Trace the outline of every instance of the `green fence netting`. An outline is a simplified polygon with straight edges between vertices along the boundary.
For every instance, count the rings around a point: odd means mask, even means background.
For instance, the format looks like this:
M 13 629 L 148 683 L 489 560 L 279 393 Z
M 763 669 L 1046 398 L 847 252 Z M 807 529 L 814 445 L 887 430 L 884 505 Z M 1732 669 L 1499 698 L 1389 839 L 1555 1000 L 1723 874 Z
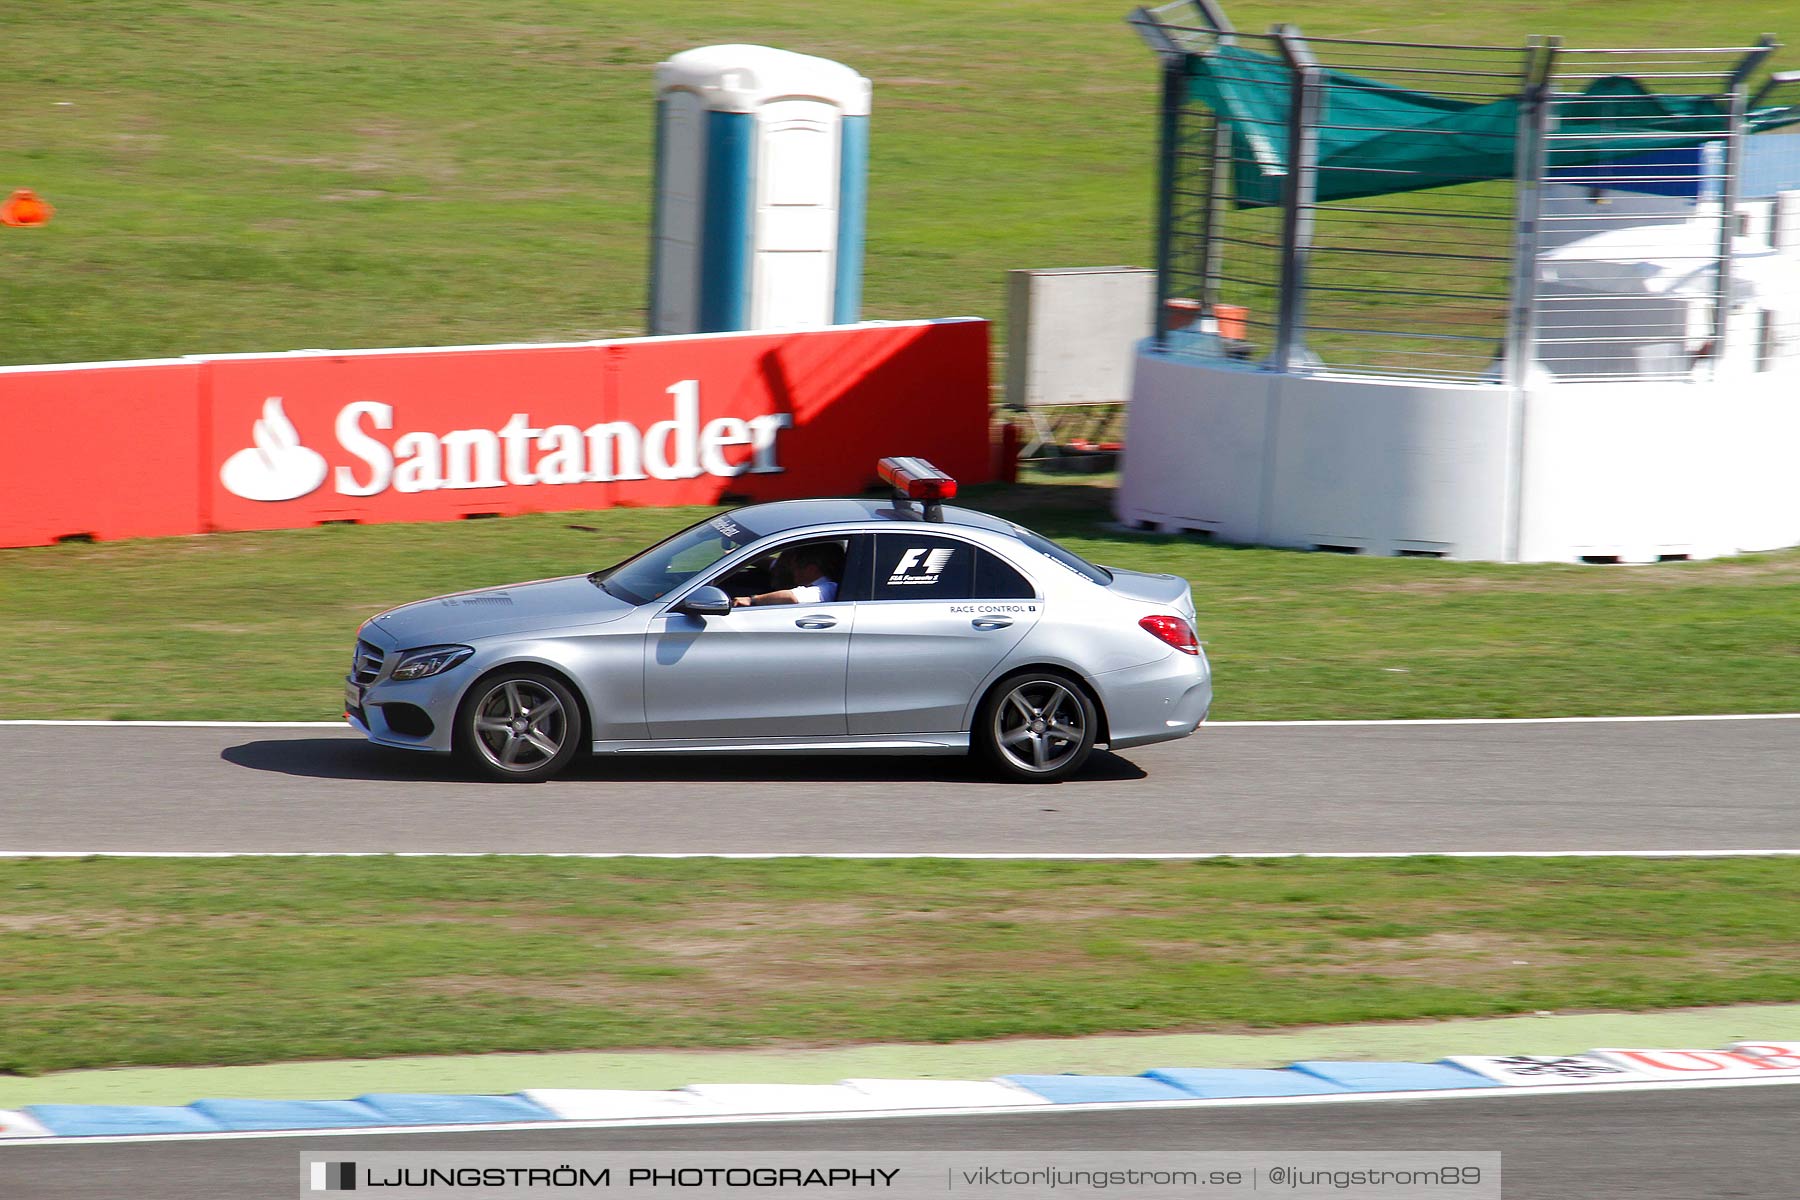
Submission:
M 1324 70 L 1318 133 L 1317 201 L 1357 198 L 1513 177 L 1520 101 L 1516 96 L 1476 103 L 1396 87 L 1345 72 Z M 1583 92 L 1552 97 L 1549 131 L 1555 166 L 1584 166 L 1721 138 L 1728 132 L 1729 109 L 1718 97 L 1654 93 L 1634 78 L 1615 76 L 1594 80 Z M 1288 126 L 1292 73 L 1282 58 L 1229 45 L 1188 58 L 1190 97 L 1208 105 L 1229 127 L 1233 149 L 1235 202 L 1241 208 L 1279 206 L 1290 156 Z M 1747 114 L 1750 132 L 1800 123 L 1800 105 L 1757 109 Z

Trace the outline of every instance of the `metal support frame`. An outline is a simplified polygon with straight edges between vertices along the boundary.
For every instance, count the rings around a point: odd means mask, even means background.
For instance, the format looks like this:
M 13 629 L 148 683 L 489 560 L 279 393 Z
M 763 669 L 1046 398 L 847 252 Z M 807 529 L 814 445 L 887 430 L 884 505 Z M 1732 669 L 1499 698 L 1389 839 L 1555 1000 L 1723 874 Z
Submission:
M 1217 0 L 1194 0 L 1195 7 L 1208 27 L 1223 40 L 1238 31 Z
M 1511 305 L 1502 365 L 1503 383 L 1515 387 L 1523 385 L 1536 354 L 1537 307 L 1536 302 L 1537 266 L 1541 227 L 1542 180 L 1545 172 L 1545 147 L 1551 112 L 1550 78 L 1560 46 L 1560 38 L 1541 39 L 1535 36 L 1527 40 L 1522 71 L 1515 157 L 1515 185 L 1513 259 L 1511 274 Z
M 1212 128 L 1212 143 L 1208 150 L 1210 165 L 1201 226 L 1201 254 L 1198 273 L 1202 281 L 1201 314 L 1210 316 L 1214 313 L 1224 268 L 1223 242 L 1218 233 L 1223 227 L 1233 162 L 1230 124 L 1215 116 Z
M 1739 177 L 1749 100 L 1746 89 L 1748 78 L 1779 44 L 1774 36 L 1765 34 L 1754 49 L 1741 60 L 1730 76 L 1726 95 L 1728 127 L 1724 136 L 1721 168 L 1719 245 L 1711 361 L 1715 375 L 1724 362 L 1728 347 L 1733 279 L 1732 253 L 1736 227 Z
M 1200 310 L 1201 316 L 1212 316 L 1216 304 L 1223 267 L 1223 244 L 1219 237 L 1232 158 L 1230 125 L 1215 114 L 1212 126 L 1212 141 L 1206 152 L 1209 160 L 1207 190 L 1203 202 L 1200 255 L 1197 273 L 1201 281 Z M 1234 45 L 1237 30 L 1216 0 L 1194 0 L 1202 19 L 1210 28 L 1218 45 Z
M 1756 109 L 1775 91 L 1800 82 L 1800 70 L 1795 71 L 1777 72 L 1772 74 L 1749 100 L 1749 108 Z
M 1546 147 L 1552 113 L 1551 79 L 1562 39 L 1532 37 L 1527 42 L 1521 73 L 1520 107 L 1515 148 L 1514 187 L 1514 217 L 1509 316 L 1501 368 L 1503 382 L 1509 389 L 1509 443 L 1501 532 L 1503 557 L 1510 562 L 1518 559 L 1522 533 L 1527 381 L 1536 358 L 1538 254 L 1541 240 L 1543 179 L 1546 171 Z
M 1312 241 L 1317 179 L 1318 123 L 1323 101 L 1324 74 L 1297 26 L 1279 23 L 1270 30 L 1292 75 L 1287 126 L 1288 148 L 1287 176 L 1283 188 L 1283 216 L 1278 325 L 1275 350 L 1268 365 L 1275 371 L 1290 372 L 1299 364 L 1304 350 L 1305 288 Z
M 1187 77 L 1184 57 L 1165 57 L 1163 63 L 1157 224 L 1154 341 L 1159 350 L 1166 346 L 1169 329 L 1168 301 L 1170 297 L 1174 238 L 1173 220 L 1177 157 L 1180 144 L 1180 130 Z
M 1154 8 L 1138 7 L 1126 19 L 1162 61 L 1162 83 L 1159 126 L 1158 200 L 1155 257 L 1157 280 L 1155 292 L 1154 341 L 1159 350 L 1167 345 L 1175 248 L 1174 203 L 1179 161 L 1182 151 L 1182 121 L 1187 98 L 1187 66 L 1191 51 L 1171 37 L 1161 15 L 1190 3 L 1200 25 L 1204 26 L 1218 44 L 1228 44 L 1237 31 L 1217 0 L 1181 0 Z M 1215 297 L 1220 269 L 1216 234 L 1219 226 L 1218 209 L 1223 202 L 1220 163 L 1229 157 L 1229 128 L 1215 120 L 1207 196 L 1202 216 L 1198 272 L 1203 281 L 1201 303 L 1203 312 L 1210 312 Z

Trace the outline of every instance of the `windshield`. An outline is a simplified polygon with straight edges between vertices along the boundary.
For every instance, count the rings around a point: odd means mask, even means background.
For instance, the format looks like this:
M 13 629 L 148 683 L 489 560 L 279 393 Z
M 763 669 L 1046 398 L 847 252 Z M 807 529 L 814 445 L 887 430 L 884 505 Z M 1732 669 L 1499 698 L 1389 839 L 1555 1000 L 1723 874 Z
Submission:
M 656 600 L 678 588 L 737 549 L 759 539 L 762 535 L 746 528 L 729 514 L 721 514 L 684 530 L 616 566 L 589 575 L 590 580 L 615 597 L 636 605 Z
M 1011 529 L 1017 538 L 1031 548 L 1070 570 L 1097 584 L 1104 586 L 1111 583 L 1113 575 L 1104 568 L 1095 565 L 1037 533 L 1014 524 Z

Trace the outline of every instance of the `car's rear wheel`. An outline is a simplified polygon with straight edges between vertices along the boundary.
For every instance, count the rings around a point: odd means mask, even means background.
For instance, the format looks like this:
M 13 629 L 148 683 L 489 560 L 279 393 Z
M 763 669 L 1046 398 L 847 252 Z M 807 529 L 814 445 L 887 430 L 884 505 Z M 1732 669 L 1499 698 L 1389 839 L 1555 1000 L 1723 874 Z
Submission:
M 562 681 L 545 672 L 522 668 L 500 671 L 478 682 L 466 695 L 458 713 L 455 743 L 458 752 L 473 768 L 492 779 L 510 782 L 540 782 L 560 772 L 576 754 L 582 734 L 581 710 L 573 693 Z
M 994 688 L 982 707 L 976 725 L 977 743 L 987 760 L 1003 775 L 1017 780 L 1048 783 L 1064 780 L 1080 770 L 1093 750 L 1098 725 L 1096 709 L 1081 687 L 1068 678 L 1047 672 L 1027 672 L 1006 678 Z

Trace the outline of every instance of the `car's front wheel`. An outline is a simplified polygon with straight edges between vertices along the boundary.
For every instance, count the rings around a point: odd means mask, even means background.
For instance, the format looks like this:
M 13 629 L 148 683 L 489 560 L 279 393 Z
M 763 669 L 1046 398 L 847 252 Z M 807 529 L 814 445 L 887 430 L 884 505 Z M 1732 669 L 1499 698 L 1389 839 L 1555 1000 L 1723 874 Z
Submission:
M 581 709 L 573 693 L 562 681 L 545 672 L 522 668 L 498 672 L 478 682 L 466 695 L 458 712 L 455 743 L 459 755 L 476 770 L 492 779 L 509 782 L 538 782 L 556 775 L 570 762 L 579 748 L 582 731 Z
M 1027 672 L 1007 678 L 995 687 L 981 709 L 976 726 L 976 742 L 988 760 L 1006 777 L 1031 782 L 1058 782 L 1075 774 L 1086 762 L 1094 746 L 1098 724 L 1095 706 L 1082 689 L 1071 680 L 1051 673 Z

